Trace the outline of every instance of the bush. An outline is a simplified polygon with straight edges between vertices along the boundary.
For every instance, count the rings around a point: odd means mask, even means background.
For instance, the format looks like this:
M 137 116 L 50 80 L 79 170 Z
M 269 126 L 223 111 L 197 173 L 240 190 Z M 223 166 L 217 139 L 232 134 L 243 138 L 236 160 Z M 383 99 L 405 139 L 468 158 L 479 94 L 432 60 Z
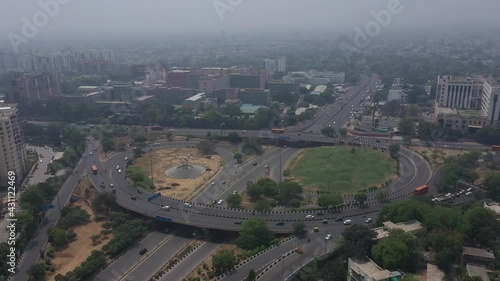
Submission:
M 62 228 L 68 228 L 88 223 L 90 219 L 90 216 L 87 211 L 83 209 L 79 206 L 75 206 L 71 207 L 65 207 L 61 212 L 62 215 L 60 223 L 59 223 Z

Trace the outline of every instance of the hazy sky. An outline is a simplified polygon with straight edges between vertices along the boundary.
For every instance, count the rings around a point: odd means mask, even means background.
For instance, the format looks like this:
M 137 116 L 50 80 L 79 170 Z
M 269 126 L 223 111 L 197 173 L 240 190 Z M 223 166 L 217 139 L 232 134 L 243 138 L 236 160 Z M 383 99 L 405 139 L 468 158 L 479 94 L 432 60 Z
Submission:
M 21 18 L 25 17 L 32 22 L 34 14 L 43 10 L 38 2 L 69 2 L 60 6 L 60 11 L 50 18 L 46 26 L 39 29 L 36 36 L 64 36 L 69 33 L 77 36 L 126 34 L 131 35 L 139 33 L 145 35 L 164 34 L 188 32 L 219 32 L 223 30 L 230 33 L 253 31 L 257 32 L 274 31 L 301 31 L 314 30 L 351 31 L 357 26 L 363 28 L 372 18 L 371 11 L 379 11 L 387 8 L 388 3 L 395 1 L 400 3 L 402 11 L 399 15 L 393 15 L 388 28 L 441 27 L 460 27 L 481 25 L 500 26 L 500 18 L 497 13 L 500 9 L 500 1 L 496 0 L 0 0 L 0 40 L 5 40 L 10 31 L 20 35 L 24 23 Z M 230 5 L 240 3 L 228 11 L 217 13 L 214 4 Z

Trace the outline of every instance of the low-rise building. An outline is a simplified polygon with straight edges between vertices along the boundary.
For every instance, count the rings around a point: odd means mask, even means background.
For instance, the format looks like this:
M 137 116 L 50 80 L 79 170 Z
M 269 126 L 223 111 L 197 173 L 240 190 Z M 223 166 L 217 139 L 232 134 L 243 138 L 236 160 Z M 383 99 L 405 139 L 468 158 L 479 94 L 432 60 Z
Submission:
M 419 221 L 415 220 L 411 220 L 406 222 L 394 223 L 390 221 L 383 222 L 383 226 L 381 227 L 371 229 L 377 234 L 376 240 L 381 239 L 388 236 L 390 231 L 396 229 L 400 229 L 406 232 L 407 233 L 413 234 L 424 228 L 423 227 L 422 225 Z
M 485 126 L 491 125 L 486 116 L 483 115 L 480 110 L 449 108 L 439 107 L 436 102 L 435 113 L 434 111 L 433 121 L 437 123 L 444 128 L 450 128 L 461 131 L 465 133 L 472 133 L 477 130 Z M 492 126 L 500 126 L 500 121 L 494 121 Z
M 269 106 L 271 102 L 271 97 L 270 90 L 256 89 L 240 89 L 238 95 L 239 101 L 240 99 L 243 104 L 250 104 L 264 106 Z
M 183 107 L 188 108 L 193 110 L 197 110 L 201 109 L 202 105 L 203 100 L 204 101 L 206 94 L 207 93 L 199 93 L 195 95 L 186 99 L 183 103 Z
M 480 265 L 490 266 L 494 266 L 495 260 L 495 255 L 490 251 L 484 249 L 464 246 L 463 249 L 463 259 L 465 262 Z
M 243 114 L 248 114 L 252 115 L 256 113 L 257 111 L 261 109 L 266 108 L 266 106 L 259 105 L 247 104 L 242 104 L 240 107 L 241 110 Z
M 484 266 L 475 265 L 471 264 L 467 264 L 466 267 L 467 275 L 470 277 L 478 277 L 483 281 L 490 281 L 490 279 L 486 270 Z
M 400 280 L 401 276 L 400 272 L 394 271 L 393 272 L 384 269 L 379 266 L 371 260 L 367 258 L 362 261 L 349 258 L 348 261 L 348 273 L 347 280 L 350 281 L 395 281 Z
M 493 211 L 498 215 L 496 216 L 500 216 L 500 204 L 497 202 L 484 202 L 484 208 L 485 208 L 489 209 Z

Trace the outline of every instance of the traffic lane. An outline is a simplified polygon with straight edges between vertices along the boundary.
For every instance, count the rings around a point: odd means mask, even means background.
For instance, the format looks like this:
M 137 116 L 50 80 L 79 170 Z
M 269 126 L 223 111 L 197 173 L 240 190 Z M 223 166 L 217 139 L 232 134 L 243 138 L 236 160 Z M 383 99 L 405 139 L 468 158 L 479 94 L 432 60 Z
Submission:
M 33 172 L 30 177 L 26 185 L 26 186 L 35 184 L 40 183 L 46 180 L 51 176 L 47 173 L 48 169 L 48 166 L 52 160 L 55 155 L 55 153 L 51 148 L 28 146 L 27 149 L 31 149 L 37 153 L 39 157 L 38 164 L 37 168 Z
M 120 280 L 128 273 L 131 268 L 142 261 L 148 257 L 148 255 L 142 256 L 138 252 L 143 248 L 150 250 L 152 249 L 166 239 L 167 239 L 171 236 L 165 233 L 157 232 L 153 232 L 148 235 L 140 241 L 129 250 L 123 255 L 113 262 L 97 275 L 94 280 L 97 281 L 109 281 Z M 140 278 L 136 280 L 145 280 Z
M 151 278 L 170 260 L 191 241 L 191 238 L 186 236 L 171 236 L 168 241 L 156 249 L 149 249 L 148 247 L 148 252 L 155 251 L 151 253 L 136 267 L 125 276 L 124 277 L 125 280 L 135 281 L 148 280 Z
M 217 243 L 206 242 L 198 248 L 187 257 L 178 264 L 166 274 L 158 280 L 165 281 L 182 281 L 190 273 L 194 270 L 210 256 L 216 252 L 216 251 L 221 245 Z

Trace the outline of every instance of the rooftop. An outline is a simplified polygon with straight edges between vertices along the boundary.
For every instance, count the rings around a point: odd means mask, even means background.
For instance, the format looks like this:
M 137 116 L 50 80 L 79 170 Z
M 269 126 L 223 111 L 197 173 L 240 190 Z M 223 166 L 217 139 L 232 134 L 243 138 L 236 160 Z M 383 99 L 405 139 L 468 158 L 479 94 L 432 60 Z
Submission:
M 490 280 L 487 273 L 486 268 L 485 270 L 484 266 L 480 266 L 469 264 L 467 264 L 466 267 L 467 273 L 470 277 L 474 277 L 476 276 L 482 278 L 480 279 L 484 281 L 488 281 Z
M 251 104 L 242 104 L 240 108 L 243 113 L 246 114 L 255 114 L 258 110 L 262 108 L 266 108 L 266 106 L 255 105 Z
M 500 204 L 496 202 L 484 202 L 484 207 L 489 209 L 493 211 L 498 215 L 500 215 Z
M 400 276 L 400 272 L 391 272 L 388 270 L 383 269 L 374 262 L 373 261 L 369 259 L 366 261 L 357 261 L 350 259 L 349 259 L 353 266 L 352 269 L 357 272 L 361 271 L 365 275 L 370 277 L 374 280 L 382 280 L 391 279 L 389 278 Z
M 389 231 L 395 229 L 400 229 L 406 232 L 413 233 L 423 228 L 421 223 L 419 221 L 415 220 L 411 220 L 411 221 L 396 223 L 396 224 L 390 221 L 383 222 L 383 227 L 380 227 L 372 229 L 372 230 L 376 232 L 377 236 L 376 239 L 380 239 L 388 236 L 389 235 Z
M 463 255 L 478 257 L 486 259 L 490 259 L 494 260 L 495 258 L 494 254 L 491 252 L 484 249 L 479 248 L 469 247 L 464 246 L 463 249 Z
M 196 102 L 204 98 L 205 97 L 205 93 L 203 92 L 204 93 L 199 93 L 191 97 L 186 99 L 185 101 L 188 102 Z
M 142 96 L 137 98 L 137 101 L 144 101 L 148 99 L 155 97 L 150 95 L 148 96 Z
M 468 117 L 482 117 L 485 115 L 483 115 L 481 110 L 473 110 L 457 109 L 457 114 L 461 116 Z
M 320 85 L 316 87 L 315 90 L 317 92 L 324 93 L 326 91 L 327 87 L 326 85 Z

